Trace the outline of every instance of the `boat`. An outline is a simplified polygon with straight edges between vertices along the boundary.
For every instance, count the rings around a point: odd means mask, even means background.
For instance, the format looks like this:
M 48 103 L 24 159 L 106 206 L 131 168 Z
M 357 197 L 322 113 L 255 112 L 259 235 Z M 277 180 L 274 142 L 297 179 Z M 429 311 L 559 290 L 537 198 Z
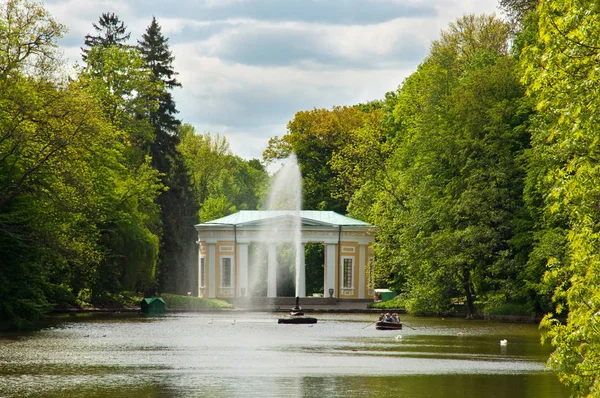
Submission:
M 304 316 L 304 313 L 299 305 L 299 297 L 296 297 L 296 306 L 290 310 L 290 316 L 286 318 L 279 318 L 278 323 L 283 324 L 312 324 L 317 323 L 317 319 L 312 317 L 308 317 Z
M 300 316 L 289 316 L 291 317 L 283 318 L 279 318 L 278 321 L 279 324 L 312 324 L 317 323 L 317 319 L 312 317 Z
M 379 330 L 401 330 L 402 328 L 402 323 L 395 322 L 377 321 L 376 324 L 376 329 Z

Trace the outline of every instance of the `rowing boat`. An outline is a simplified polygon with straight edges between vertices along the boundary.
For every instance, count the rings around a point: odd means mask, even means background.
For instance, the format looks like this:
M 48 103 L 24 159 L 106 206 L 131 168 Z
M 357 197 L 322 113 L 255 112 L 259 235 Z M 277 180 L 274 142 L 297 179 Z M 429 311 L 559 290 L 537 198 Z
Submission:
M 381 330 L 397 330 L 402 329 L 402 323 L 392 322 L 381 321 L 377 321 L 376 324 L 376 329 Z

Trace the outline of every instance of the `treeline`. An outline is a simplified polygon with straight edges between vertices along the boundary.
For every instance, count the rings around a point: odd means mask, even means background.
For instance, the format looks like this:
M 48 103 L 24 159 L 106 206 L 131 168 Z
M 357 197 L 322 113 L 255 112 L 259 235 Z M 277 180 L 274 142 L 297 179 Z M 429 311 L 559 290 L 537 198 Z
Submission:
M 296 152 L 304 179 L 304 208 L 337 210 L 379 226 L 375 248 L 376 276 L 378 287 L 389 287 L 399 292 L 409 312 L 416 314 L 449 314 L 457 303 L 464 303 L 468 315 L 489 314 L 546 315 L 542 323 L 545 338 L 555 349 L 548 363 L 578 396 L 597 396 L 600 386 L 600 185 L 600 10 L 596 1 L 501 0 L 509 21 L 492 16 L 464 16 L 444 30 L 416 71 L 384 99 L 360 105 L 298 112 L 289 124 L 285 136 L 273 138 L 263 156 L 269 161 Z
M 74 74 L 67 75 L 57 51 L 57 41 L 66 30 L 37 2 L 26 0 L 10 0 L 0 5 L 0 318 L 4 324 L 21 327 L 60 305 L 109 305 L 125 301 L 127 293 L 153 294 L 158 292 L 185 293 L 196 289 L 197 256 L 194 224 L 247 208 L 254 209 L 260 201 L 268 175 L 258 160 L 246 161 L 232 154 L 226 140 L 218 135 L 196 134 L 193 128 L 179 121 L 172 91 L 181 86 L 172 67 L 173 57 L 158 22 L 153 18 L 142 37 L 133 45 L 125 24 L 115 14 L 103 13 L 93 27 L 94 33 L 83 37 L 82 62 Z

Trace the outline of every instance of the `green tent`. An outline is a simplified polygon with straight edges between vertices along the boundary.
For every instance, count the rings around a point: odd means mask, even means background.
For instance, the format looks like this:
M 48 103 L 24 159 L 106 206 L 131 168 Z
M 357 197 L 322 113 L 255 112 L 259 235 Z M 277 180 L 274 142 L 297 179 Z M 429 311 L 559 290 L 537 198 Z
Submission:
M 154 297 L 152 298 L 144 298 L 141 302 L 141 311 L 146 315 L 154 316 L 155 315 L 164 315 L 166 308 L 166 302 L 160 297 Z

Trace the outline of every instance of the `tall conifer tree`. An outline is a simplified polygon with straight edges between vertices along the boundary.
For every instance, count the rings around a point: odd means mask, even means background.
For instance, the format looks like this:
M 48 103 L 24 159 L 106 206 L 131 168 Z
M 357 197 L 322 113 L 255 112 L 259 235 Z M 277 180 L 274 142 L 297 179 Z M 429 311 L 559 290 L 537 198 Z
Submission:
M 87 58 L 87 54 L 92 47 L 99 45 L 106 47 L 113 45 L 123 46 L 129 40 L 131 33 L 127 32 L 127 28 L 123 22 L 113 13 L 103 13 L 99 18 L 98 24 L 94 23 L 92 24 L 95 31 L 96 31 L 96 35 L 86 34 L 84 42 L 85 48 L 81 48 L 83 53 L 82 56 L 84 62 Z
M 182 156 L 176 149 L 178 141 L 177 130 L 181 123 L 174 115 L 178 112 L 170 90 L 181 85 L 174 77 L 178 74 L 173 70 L 172 63 L 174 58 L 168 47 L 168 39 L 163 36 L 155 17 L 138 43 L 138 47 L 155 79 L 162 81 L 164 89 L 160 94 L 158 110 L 150 115 L 150 121 L 155 130 L 155 139 L 150 146 L 153 166 L 163 174 L 163 183 L 169 188 L 159 196 L 157 201 L 161 207 L 162 232 L 158 274 L 159 290 L 181 293 L 196 291 L 195 256 L 195 230 L 193 226 L 197 221 L 197 209 L 191 189 L 190 178 Z

